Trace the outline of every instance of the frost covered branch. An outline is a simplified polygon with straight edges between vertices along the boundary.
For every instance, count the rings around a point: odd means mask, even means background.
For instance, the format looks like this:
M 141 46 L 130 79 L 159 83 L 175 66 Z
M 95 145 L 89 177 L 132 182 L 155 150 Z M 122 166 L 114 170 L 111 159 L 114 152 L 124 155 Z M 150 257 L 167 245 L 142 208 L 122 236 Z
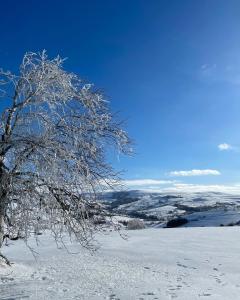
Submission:
M 116 179 L 116 174 L 112 168 L 106 161 L 106 153 L 112 146 L 125 154 L 129 152 L 129 139 L 125 131 L 120 128 L 120 123 L 116 121 L 107 106 L 104 96 L 91 85 L 84 82 L 76 75 L 63 70 L 63 60 L 59 56 L 50 60 L 44 50 L 41 54 L 28 53 L 24 56 L 18 75 L 0 70 L 0 96 L 10 104 L 2 113 L 0 120 L 0 249 L 2 245 L 4 235 L 14 236 L 21 235 L 26 239 L 32 234 L 36 234 L 45 229 L 49 229 L 55 234 L 56 239 L 61 238 L 66 231 L 83 245 L 89 247 L 92 235 L 99 227 L 99 220 L 105 218 L 106 213 L 102 205 L 97 202 L 97 193 L 102 186 L 103 181 L 109 182 Z

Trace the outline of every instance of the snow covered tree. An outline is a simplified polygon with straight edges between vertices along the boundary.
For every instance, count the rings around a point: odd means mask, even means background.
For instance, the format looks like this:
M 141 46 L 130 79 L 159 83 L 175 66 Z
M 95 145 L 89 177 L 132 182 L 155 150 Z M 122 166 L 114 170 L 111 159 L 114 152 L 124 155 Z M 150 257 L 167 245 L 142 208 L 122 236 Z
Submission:
M 98 229 L 96 220 L 105 216 L 105 211 L 96 198 L 97 193 L 104 183 L 116 179 L 116 174 L 110 165 L 106 161 L 106 153 L 112 146 L 125 154 L 129 152 L 129 139 L 126 133 L 110 112 L 102 93 L 94 89 L 93 84 L 87 84 L 76 75 L 63 70 L 63 60 L 59 56 L 53 59 L 48 58 L 45 51 L 41 53 L 26 53 L 20 66 L 18 76 L 0 69 L 0 94 L 3 110 L 0 120 L 0 249 L 3 243 L 4 236 L 16 237 L 20 235 L 26 239 L 33 234 L 37 234 L 39 230 L 50 229 L 57 238 L 61 237 L 63 231 L 75 236 L 81 244 L 88 247 L 92 234 Z

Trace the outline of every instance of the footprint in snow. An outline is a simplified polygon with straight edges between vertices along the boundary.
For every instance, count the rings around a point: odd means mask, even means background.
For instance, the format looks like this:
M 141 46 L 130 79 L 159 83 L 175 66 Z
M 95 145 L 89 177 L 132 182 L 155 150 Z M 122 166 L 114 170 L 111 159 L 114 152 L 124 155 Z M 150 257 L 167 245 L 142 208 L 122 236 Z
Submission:
M 146 293 L 142 293 L 142 295 L 154 295 L 154 293 L 152 292 L 148 292 Z
M 109 295 L 108 299 L 111 300 L 119 300 L 121 299 L 117 297 L 116 294 L 113 294 Z
M 1 277 L 1 282 L 5 283 L 8 282 L 14 281 L 14 278 L 8 277 Z
M 209 293 L 202 293 L 204 294 L 199 294 L 199 297 L 210 297 L 212 295 Z
M 178 262 L 177 265 L 184 268 L 189 268 L 187 266 Z

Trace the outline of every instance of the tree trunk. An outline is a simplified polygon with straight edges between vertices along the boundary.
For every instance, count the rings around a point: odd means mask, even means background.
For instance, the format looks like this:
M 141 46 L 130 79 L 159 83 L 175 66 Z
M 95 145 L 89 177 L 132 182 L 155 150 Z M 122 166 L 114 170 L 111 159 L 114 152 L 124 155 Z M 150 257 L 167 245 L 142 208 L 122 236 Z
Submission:
M 4 238 L 4 218 L 5 206 L 6 200 L 5 202 L 5 197 L 1 197 L 0 198 L 0 258 L 2 258 L 5 263 L 10 266 L 11 264 L 7 257 L 2 254 L 1 252 L 1 248 L 3 244 Z M 4 192 L 0 192 L 0 195 L 3 196 L 5 194 Z M 1 189 L 1 185 L 0 187 Z
M 4 221 L 6 205 L 7 191 L 7 178 L 6 173 L 3 167 L 3 163 L 1 158 L 0 161 L 0 250 L 1 248 L 3 243 L 4 233 Z
M 1 248 L 3 243 L 4 231 L 4 219 L 3 212 L 0 211 L 0 250 Z

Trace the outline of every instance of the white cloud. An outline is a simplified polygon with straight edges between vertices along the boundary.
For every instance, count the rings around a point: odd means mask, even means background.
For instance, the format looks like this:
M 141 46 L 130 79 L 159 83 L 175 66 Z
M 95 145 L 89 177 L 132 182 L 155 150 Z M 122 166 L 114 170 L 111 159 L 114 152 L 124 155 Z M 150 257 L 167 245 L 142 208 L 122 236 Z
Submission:
M 122 183 L 123 185 L 128 186 L 150 186 L 148 185 L 153 186 L 160 185 L 171 184 L 175 182 L 175 181 L 168 180 L 164 180 L 148 179 L 133 179 L 131 180 L 124 180 Z
M 221 151 L 226 151 L 234 149 L 233 148 L 230 144 L 224 143 L 218 145 L 218 149 Z
M 175 183 L 170 187 L 162 189 L 161 192 L 167 192 L 186 193 L 206 192 L 217 192 L 233 194 L 240 194 L 240 186 L 239 184 L 225 185 L 209 185 L 191 184 L 179 183 Z
M 201 79 L 207 80 L 211 82 L 222 82 L 233 85 L 237 85 L 238 86 L 240 84 L 239 65 L 220 65 L 207 63 L 200 65 L 199 74 Z
M 101 187 L 108 190 L 117 189 L 115 190 L 122 189 L 129 189 L 127 190 L 136 189 L 144 190 L 155 189 L 161 189 L 159 188 L 163 186 L 170 185 L 169 186 L 177 182 L 176 180 L 170 180 L 150 179 L 138 179 L 118 180 L 112 180 L 104 179 L 106 180 L 101 180 L 100 183 Z
M 204 170 L 194 169 L 192 170 L 177 171 L 173 171 L 168 174 L 171 176 L 179 176 L 184 177 L 191 176 L 195 176 L 212 175 L 221 175 L 221 174 L 218 170 L 206 169 Z
M 115 181 L 111 182 L 112 187 L 116 184 L 114 190 L 130 190 L 135 189 L 148 192 L 171 193 L 185 193 L 210 192 L 217 192 L 231 194 L 235 194 L 240 195 L 240 184 L 235 183 L 235 184 L 226 185 L 222 184 L 214 184 L 210 185 L 206 184 L 196 184 L 184 183 L 174 180 L 168 180 L 146 179 L 129 179 L 131 180 Z M 112 191 L 113 189 L 109 187 L 109 189 L 105 189 L 105 191 Z
M 204 72 L 213 72 L 217 67 L 217 65 L 215 64 L 205 64 L 201 65 L 201 71 Z

